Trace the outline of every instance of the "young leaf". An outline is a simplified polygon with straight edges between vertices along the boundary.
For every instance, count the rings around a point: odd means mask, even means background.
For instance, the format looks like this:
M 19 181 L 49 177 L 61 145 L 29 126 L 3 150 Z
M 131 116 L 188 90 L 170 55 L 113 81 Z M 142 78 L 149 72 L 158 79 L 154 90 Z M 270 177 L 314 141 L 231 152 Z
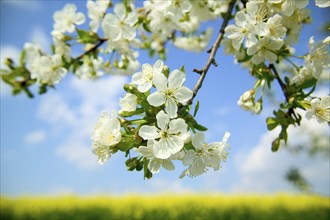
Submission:
M 193 116 L 195 117 L 199 109 L 199 101 L 196 102 L 198 103 L 196 103 Z

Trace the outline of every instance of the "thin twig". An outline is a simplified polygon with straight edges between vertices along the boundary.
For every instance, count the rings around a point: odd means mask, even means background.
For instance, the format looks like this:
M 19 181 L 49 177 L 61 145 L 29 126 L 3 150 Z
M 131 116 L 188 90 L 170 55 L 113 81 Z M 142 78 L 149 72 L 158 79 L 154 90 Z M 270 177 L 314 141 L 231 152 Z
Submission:
M 99 47 L 105 42 L 108 40 L 106 39 L 102 38 L 98 40 L 100 41 L 97 43 L 92 47 L 88 50 L 86 51 L 82 54 L 75 58 L 74 59 L 74 60 L 78 60 L 82 58 L 86 55 L 94 51 Z
M 218 65 L 215 60 L 215 56 L 222 40 L 224 36 L 226 25 L 227 27 L 232 11 L 233 11 L 236 0 L 231 0 L 231 1 L 228 6 L 228 9 L 223 20 L 221 27 L 216 40 L 212 47 L 210 51 L 210 54 L 208 60 L 203 69 L 199 70 L 200 69 L 194 69 L 193 71 L 199 74 L 200 74 L 200 76 L 193 90 L 193 94 L 192 99 L 188 100 L 187 105 L 188 105 L 192 104 L 193 100 L 202 86 L 202 84 L 209 69 L 211 65 L 218 66 Z

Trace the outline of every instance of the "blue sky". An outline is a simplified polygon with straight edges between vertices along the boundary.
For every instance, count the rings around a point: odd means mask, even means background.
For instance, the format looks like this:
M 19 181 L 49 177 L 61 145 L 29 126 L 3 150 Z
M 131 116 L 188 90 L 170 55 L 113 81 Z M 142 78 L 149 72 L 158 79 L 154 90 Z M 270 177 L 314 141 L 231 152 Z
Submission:
M 217 172 L 211 171 L 207 174 L 196 178 L 186 178 L 182 180 L 178 178 L 183 169 L 180 163 L 176 163 L 176 170 L 172 172 L 162 170 L 150 180 L 143 180 L 142 173 L 126 171 L 124 155 L 117 154 L 101 167 L 90 149 L 90 136 L 98 117 L 102 110 L 118 109 L 118 100 L 123 94 L 122 85 L 130 81 L 129 77 L 107 76 L 97 81 L 89 81 L 79 80 L 68 74 L 61 84 L 44 95 L 29 99 L 24 95 L 12 96 L 8 87 L 1 82 L 1 195 L 15 196 L 22 195 L 47 195 L 70 194 L 86 195 L 103 193 L 110 194 L 137 193 L 173 193 L 192 192 L 253 193 L 296 192 L 284 179 L 284 173 L 291 166 L 299 167 L 317 192 L 329 195 L 329 161 L 321 156 L 310 157 L 306 155 L 292 155 L 284 148 L 275 154 L 270 151 L 270 145 L 277 132 L 267 132 L 265 120 L 272 112 L 270 105 L 265 106 L 265 111 L 260 116 L 254 116 L 238 107 L 236 103 L 242 93 L 253 87 L 254 80 L 250 77 L 248 71 L 235 64 L 233 58 L 220 52 L 217 56 L 218 67 L 210 70 L 196 99 L 200 101 L 200 110 L 197 116 L 199 122 L 209 128 L 206 135 L 208 141 L 220 141 L 225 131 L 229 131 L 231 148 L 227 162 L 222 164 L 223 168 Z M 1 1 L 1 26 L 0 37 L 1 61 L 7 56 L 16 57 L 26 41 L 38 41 L 44 49 L 48 49 L 51 41 L 50 34 L 53 22 L 52 17 L 53 12 L 62 8 L 68 1 Z M 197 54 L 188 52 L 169 46 L 168 60 L 164 62 L 172 69 L 179 68 L 184 65 L 187 72 L 187 86 L 193 88 L 199 76 L 192 72 L 192 68 L 200 68 L 205 64 L 208 55 L 204 53 Z M 319 27 L 314 25 L 329 19 L 327 10 L 317 9 L 310 4 L 314 21 L 313 25 L 308 25 L 303 31 L 301 43 L 297 45 L 297 52 L 301 54 L 307 53 L 309 36 L 315 35 L 317 40 L 321 39 Z M 329 136 L 328 125 L 320 125 L 312 121 L 304 121 L 302 128 L 290 129 L 290 143 L 295 144 L 308 143 L 311 132 Z M 149 57 L 141 51 L 139 59 L 140 63 L 153 63 L 158 59 Z M 221 21 L 215 20 L 202 26 L 211 25 L 214 29 L 212 43 L 215 38 Z M 80 11 L 86 12 L 85 1 L 71 1 L 76 3 Z M 329 88 L 324 87 L 317 92 L 323 95 L 329 93 Z M 277 99 L 283 99 L 282 94 L 277 94 Z

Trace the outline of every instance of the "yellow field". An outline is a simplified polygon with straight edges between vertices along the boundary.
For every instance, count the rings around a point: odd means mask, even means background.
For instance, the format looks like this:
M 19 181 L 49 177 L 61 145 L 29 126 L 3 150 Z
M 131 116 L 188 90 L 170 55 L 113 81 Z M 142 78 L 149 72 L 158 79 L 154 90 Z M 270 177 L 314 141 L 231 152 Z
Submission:
M 12 199 L 1 197 L 0 220 L 19 219 L 89 219 L 93 220 L 98 219 L 162 219 L 247 219 L 304 219 L 313 220 L 330 219 L 330 201 L 328 197 L 306 196 L 280 195 L 274 196 L 245 196 L 197 195 L 167 196 L 147 196 L 99 197 L 76 197 L 72 196 L 60 197 L 24 197 Z

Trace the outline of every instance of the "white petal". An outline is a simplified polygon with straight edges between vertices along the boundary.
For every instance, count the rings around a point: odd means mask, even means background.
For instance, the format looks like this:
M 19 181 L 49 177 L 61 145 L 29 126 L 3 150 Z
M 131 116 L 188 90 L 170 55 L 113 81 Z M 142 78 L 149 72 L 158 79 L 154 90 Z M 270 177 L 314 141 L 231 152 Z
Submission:
M 122 29 L 119 28 L 115 26 L 109 26 L 109 33 L 108 33 L 113 41 L 117 41 L 121 39 L 122 37 Z
M 182 134 L 187 132 L 187 125 L 183 119 L 182 118 L 178 118 L 178 119 L 171 120 L 169 124 L 169 127 L 168 132 L 171 134 L 176 134 L 180 133 Z
M 141 72 L 136 72 L 138 73 L 134 73 L 132 77 L 132 83 L 137 84 L 137 85 L 141 84 L 145 81 L 143 77 L 143 73 Z
M 146 74 L 152 72 L 152 66 L 149 64 L 147 63 L 142 65 L 142 70 L 143 74 Z
M 143 146 L 138 147 L 140 148 L 134 148 L 134 150 L 138 151 L 143 157 L 150 158 L 154 156 L 153 153 L 153 149 L 149 147 Z
M 183 104 L 189 100 L 193 95 L 193 92 L 188 88 L 184 86 L 181 87 L 177 90 L 175 91 L 174 95 L 177 101 Z
M 120 3 L 116 4 L 114 8 L 114 12 L 116 15 L 120 20 L 124 20 L 124 19 L 126 15 L 126 10 L 124 4 Z
M 161 141 L 156 142 L 153 149 L 154 149 L 154 156 L 157 158 L 162 159 L 166 159 L 170 157 L 171 155 L 171 151 L 169 149 L 168 145 L 169 145 L 167 141 L 162 139 L 159 140 Z
M 161 165 L 159 160 L 157 159 L 153 159 L 151 160 L 150 160 L 148 165 L 148 169 L 154 174 L 158 173 L 160 170 L 160 165 Z
M 125 20 L 126 23 L 131 26 L 134 26 L 138 20 L 138 18 L 136 14 L 132 12 L 131 13 L 130 12 Z
M 192 165 L 196 156 L 196 155 L 195 151 L 190 149 L 190 150 L 187 151 L 182 161 L 185 166 L 187 166 Z
M 202 149 L 204 144 L 205 144 L 205 137 L 203 133 L 201 132 L 196 133 L 193 137 L 192 140 L 192 142 L 193 146 L 197 149 Z
M 174 118 L 178 116 L 177 115 L 178 108 L 176 103 L 172 98 L 168 98 L 166 101 L 165 106 L 165 110 L 167 114 L 168 114 L 170 118 Z
M 177 88 L 181 87 L 185 80 L 186 80 L 185 75 L 185 73 L 179 70 L 176 69 L 174 70 L 169 74 L 168 83 L 168 87 L 171 88 Z
M 163 160 L 162 162 L 162 166 L 167 170 L 174 170 L 175 168 L 175 167 L 172 161 L 168 159 L 167 160 Z
M 83 24 L 84 23 L 86 19 L 84 14 L 80 12 L 76 14 L 74 19 L 74 23 L 78 25 Z
M 160 129 L 164 131 L 167 127 L 168 123 L 169 123 L 170 119 L 167 114 L 163 111 L 161 111 L 156 115 L 157 121 L 157 125 Z
M 151 94 L 147 97 L 147 101 L 148 101 L 150 105 L 157 107 L 160 106 L 165 103 L 165 97 L 164 93 L 157 91 L 152 94 Z
M 140 136 L 144 139 L 146 140 L 159 138 L 159 135 L 158 130 L 155 126 L 151 126 L 145 125 L 141 127 L 139 131 L 139 136 Z
M 134 39 L 136 35 L 136 32 L 134 28 L 127 26 L 123 28 L 123 37 L 124 39 L 128 39 L 130 41 Z
M 163 91 L 167 89 L 167 79 L 164 74 L 160 73 L 161 74 L 154 74 L 153 78 L 153 82 L 156 87 L 158 91 Z
M 139 91 L 143 93 L 149 91 L 152 86 L 152 82 L 151 81 L 147 81 L 141 84 L 137 87 Z
M 164 64 L 163 61 L 159 60 L 157 60 L 155 64 L 153 66 L 153 73 L 156 74 L 161 74 Z
M 197 176 L 203 174 L 205 170 L 205 164 L 201 157 L 196 157 L 193 164 L 188 168 L 189 170 L 189 174 L 193 176 Z

